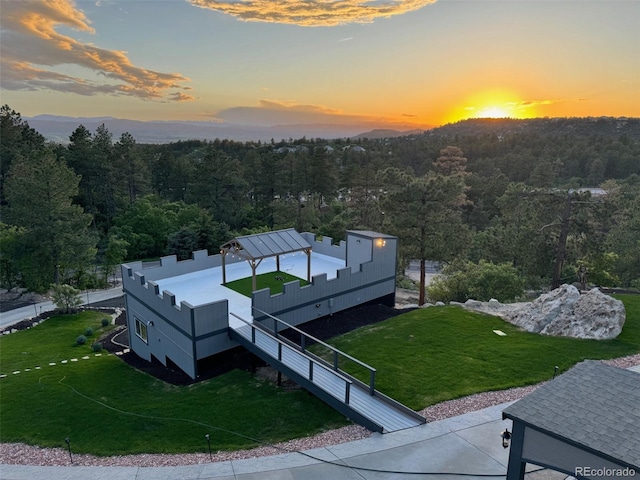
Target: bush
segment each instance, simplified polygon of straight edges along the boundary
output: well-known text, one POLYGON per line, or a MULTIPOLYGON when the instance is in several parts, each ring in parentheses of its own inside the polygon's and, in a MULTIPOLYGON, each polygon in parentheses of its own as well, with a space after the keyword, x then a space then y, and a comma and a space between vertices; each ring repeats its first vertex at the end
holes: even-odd
POLYGON ((470 262, 465 262, 452 264, 446 267, 441 277, 436 277, 426 289, 428 297, 431 302, 441 301, 446 303, 452 301, 464 302, 469 299, 474 299, 480 301, 487 301, 494 298, 502 302, 512 301, 523 295, 524 280, 517 270, 508 263, 496 264, 482 260, 477 264, 470 262))
POLYGON ((397 287, 400 288, 410 290, 418 290, 419 288, 416 284, 412 279, 405 276, 403 276, 398 279, 397 283, 397 287))
POLYGON ((103 318, 101 321, 102 328, 107 326, 111 323, 109 318, 103 318))
POLYGON ((92 351, 95 352, 99 352, 101 351, 103 347, 101 342, 97 342, 92 345, 92 351))
POLYGON ((81 335, 76 338, 76 344, 78 345, 82 345, 86 344, 87 338, 85 337, 87 336, 81 335))
POLYGON ((620 280, 616 274, 616 266, 619 262, 620 258, 616 253, 608 252, 590 256, 584 263, 588 273, 587 274, 588 283, 592 285, 596 285, 604 287, 614 287, 620 285, 620 280))
POLYGON ((93 328, 89 327, 88 326, 85 330, 84 335, 87 337, 93 336, 94 332, 93 328))
POLYGON ((56 285, 52 285, 53 293, 52 298, 55 305, 64 313, 70 313, 83 303, 80 297, 80 291, 69 285, 65 284, 56 285))

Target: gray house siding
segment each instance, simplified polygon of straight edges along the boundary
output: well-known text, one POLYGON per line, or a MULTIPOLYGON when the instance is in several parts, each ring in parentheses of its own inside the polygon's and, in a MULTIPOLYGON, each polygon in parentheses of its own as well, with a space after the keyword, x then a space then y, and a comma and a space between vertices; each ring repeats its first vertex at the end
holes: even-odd
POLYGON ((300 233, 311 246, 314 252, 343 260, 346 260, 346 241, 340 241, 338 245, 334 245, 331 237, 323 237, 319 241, 314 234, 308 232, 300 233))
MULTIPOLYGON (((285 284, 282 293, 271 296, 268 289, 253 292, 252 305, 257 309, 275 316, 294 326, 395 293, 395 278, 397 243, 397 238, 370 232, 362 233, 348 232, 346 250, 346 267, 337 271, 337 277, 329 280, 326 274, 314 276, 310 285, 300 286, 300 282, 296 281, 285 284)), ((255 310, 253 318, 257 321, 267 321, 268 326, 273 322, 255 310)))
MULTIPOLYGON (((163 257, 159 266, 143 268, 141 261, 122 265, 123 286, 127 307, 127 319, 131 349, 141 357, 149 361, 155 358, 166 366, 169 359, 193 378, 197 377, 197 361, 237 346, 229 336, 229 307, 227 299, 195 306, 183 301, 177 304, 175 295, 168 290, 160 291, 159 281, 223 265, 221 254, 208 256, 207 251, 197 251, 190 260, 178 261, 175 256, 163 257), (142 324, 143 333, 136 330, 136 322, 142 324)), ((291 324, 296 325, 377 299, 394 295, 397 241, 395 237, 369 232, 349 231, 346 240, 334 246, 329 236, 318 240, 310 233, 302 234, 315 252, 343 260, 347 266, 337 271, 337 277, 327 280, 327 274, 315 275, 310 285, 301 287, 299 280, 285 284, 283 293, 271 296, 268 289, 252 293, 252 305, 291 324)), ((268 318, 254 310, 253 316, 256 322, 268 318)), ((244 260, 227 258, 226 263, 244 262, 244 260)))
POLYGON ((185 302, 176 304, 174 295, 168 291, 160 292, 157 283, 147 279, 147 273, 158 279, 164 277, 158 273, 167 263, 169 271, 175 275, 185 274, 185 265, 191 268, 195 266, 211 267, 211 262, 205 260, 206 256, 200 256, 199 261, 174 262, 175 258, 164 257, 161 266, 143 270, 140 262, 123 266, 123 285, 127 299, 127 316, 131 349, 141 357, 149 361, 154 357, 165 366, 168 358, 194 379, 197 375, 197 361, 235 346, 228 336, 228 304, 226 300, 194 307, 185 302), (146 324, 147 342, 143 341, 136 332, 136 319, 146 324))

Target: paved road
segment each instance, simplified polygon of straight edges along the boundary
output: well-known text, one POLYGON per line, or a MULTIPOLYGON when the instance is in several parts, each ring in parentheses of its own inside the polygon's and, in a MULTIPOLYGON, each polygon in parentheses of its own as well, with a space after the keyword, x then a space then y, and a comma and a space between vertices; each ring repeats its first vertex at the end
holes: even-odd
MULTIPOLYGON (((0 313, 0 330, 28 318, 32 318, 42 313, 54 310, 55 306, 52 301, 46 301, 0 313)), ((81 297, 83 301, 83 305, 91 304, 91 305, 108 300, 115 299, 123 296, 122 286, 118 286, 114 288, 106 290, 88 291, 82 292, 81 297)))

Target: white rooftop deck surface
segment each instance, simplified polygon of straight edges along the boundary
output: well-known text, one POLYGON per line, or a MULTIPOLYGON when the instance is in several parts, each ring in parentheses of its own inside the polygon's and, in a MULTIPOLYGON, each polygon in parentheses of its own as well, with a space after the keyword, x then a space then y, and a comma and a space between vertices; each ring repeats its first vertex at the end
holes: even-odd
MULTIPOLYGON (((177 276, 156 280, 161 293, 166 290, 174 294, 178 305, 183 301, 193 306, 198 306, 226 299, 229 303, 229 311, 252 323, 251 299, 232 290, 222 285, 222 267, 215 267, 177 276)), ((332 257, 312 252, 311 257, 311 276, 327 273, 327 279, 337 278, 337 269, 345 268, 345 261, 332 257)), ((307 256, 303 251, 280 256, 280 270, 303 279, 307 279, 307 256)), ((251 267, 247 261, 226 265, 226 276, 228 282, 242 278, 250 277, 252 273, 251 267)), ((257 269, 257 274, 276 272, 276 258, 264 258, 257 269)), ((230 327, 236 329, 244 325, 241 321, 230 315, 229 320, 230 327)))

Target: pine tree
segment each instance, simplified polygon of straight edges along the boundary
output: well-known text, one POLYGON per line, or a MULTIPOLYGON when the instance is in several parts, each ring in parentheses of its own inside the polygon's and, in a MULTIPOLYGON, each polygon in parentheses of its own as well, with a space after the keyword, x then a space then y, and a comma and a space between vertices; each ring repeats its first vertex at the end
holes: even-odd
POLYGON ((463 254, 468 244, 468 231, 462 222, 461 209, 466 199, 464 194, 465 188, 463 177, 458 175, 446 176, 430 172, 420 178, 394 168, 389 168, 382 172, 382 180, 386 193, 382 202, 385 218, 385 225, 390 233, 398 236, 403 263, 416 258, 420 261, 420 305, 425 303, 425 264, 426 260, 447 262, 463 254))
POLYGON ((79 205, 72 204, 72 200, 78 193, 79 177, 61 161, 45 150, 12 164, 6 183, 6 194, 8 203, 7 216, 12 225, 25 228, 20 256, 21 269, 26 286, 35 290, 44 290, 52 283, 60 283, 62 277, 67 280, 78 270, 86 266, 94 259, 96 252, 96 239, 87 231, 92 217, 85 213, 79 205))

